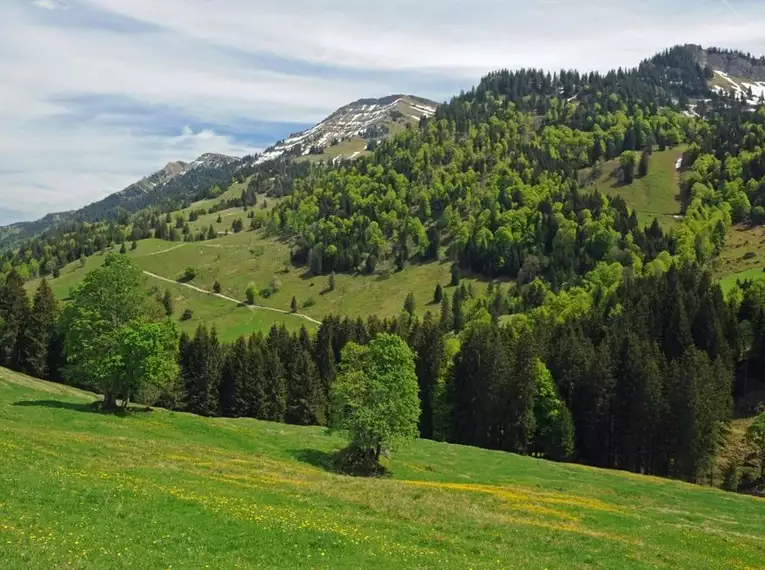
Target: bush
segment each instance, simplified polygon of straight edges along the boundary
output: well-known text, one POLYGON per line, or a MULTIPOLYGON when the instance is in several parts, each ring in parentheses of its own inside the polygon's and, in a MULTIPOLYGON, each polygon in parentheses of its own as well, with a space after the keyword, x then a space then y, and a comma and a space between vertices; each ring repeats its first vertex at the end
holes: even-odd
POLYGON ((250 285, 246 290, 246 297, 248 305, 254 305, 256 300, 258 296, 258 290, 254 285, 250 285))
POLYGON ((303 308, 308 308, 313 306, 317 303, 313 297, 310 297, 304 301, 302 305, 303 308))
POLYGON ((187 321, 192 319, 193 315, 193 310, 189 309, 185 309, 182 315, 180 320, 183 321, 187 321))
POLYGON ((184 270, 184 273, 181 279, 181 281, 185 282, 189 282, 195 279, 197 274, 195 268, 194 268, 190 266, 184 270))
POLYGON ((220 282, 216 280, 213 286, 213 289, 214 293, 219 294, 221 293, 221 286, 220 282))

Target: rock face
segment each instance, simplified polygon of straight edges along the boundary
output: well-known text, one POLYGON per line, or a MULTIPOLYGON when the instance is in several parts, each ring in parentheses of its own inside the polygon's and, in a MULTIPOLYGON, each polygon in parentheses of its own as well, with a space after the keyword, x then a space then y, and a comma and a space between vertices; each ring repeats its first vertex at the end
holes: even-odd
POLYGON ((756 82, 765 81, 765 58, 754 59, 738 52, 715 50, 706 50, 699 46, 695 45, 688 45, 687 47, 692 53, 702 67, 709 65, 712 69, 724 72, 729 76, 750 79, 756 82))

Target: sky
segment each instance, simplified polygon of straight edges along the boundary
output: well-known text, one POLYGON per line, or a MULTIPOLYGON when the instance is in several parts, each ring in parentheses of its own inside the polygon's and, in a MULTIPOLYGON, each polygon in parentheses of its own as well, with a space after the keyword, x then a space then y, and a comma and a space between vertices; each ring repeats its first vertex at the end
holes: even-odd
POLYGON ((473 85, 487 72, 501 68, 539 67, 604 71, 619 66, 629 67, 671 45, 689 43, 735 48, 765 55, 765 1, 753 0, 393 0, 372 3, 339 0, 0 0, 0 224, 39 218, 46 213, 78 208, 119 190, 175 160, 191 161, 206 151, 241 156, 260 151, 291 133, 311 126, 342 105, 361 98, 407 93, 442 101, 473 85))

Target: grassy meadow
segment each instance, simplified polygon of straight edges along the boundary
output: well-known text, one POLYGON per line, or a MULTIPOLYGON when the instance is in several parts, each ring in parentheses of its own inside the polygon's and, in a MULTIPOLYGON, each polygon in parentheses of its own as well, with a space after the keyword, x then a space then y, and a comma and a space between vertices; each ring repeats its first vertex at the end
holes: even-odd
POLYGON ((243 419, 208 419, 160 410, 135 412, 125 417, 95 414, 89 393, 0 370, 0 567, 5 569, 68 568, 494 568, 761 568, 765 557, 765 501, 677 482, 420 440, 396 452, 388 462, 390 474, 382 479, 356 479, 332 473, 326 467, 330 455, 344 444, 320 428, 304 428, 243 419))
MULTIPOLYGON (((669 229, 678 227, 681 221, 675 217, 681 215, 681 203, 679 198, 680 186, 680 175, 676 169, 676 163, 686 150, 685 145, 663 151, 655 151, 651 156, 648 173, 645 177, 635 179, 632 184, 626 185, 620 182, 616 173, 619 166, 619 159, 603 162, 601 175, 589 182, 589 186, 609 196, 620 196, 624 198, 628 206, 636 211, 639 222, 643 225, 650 225, 656 217, 663 227, 669 229)), ((586 169, 583 174, 584 179, 590 178, 590 169, 586 169)))

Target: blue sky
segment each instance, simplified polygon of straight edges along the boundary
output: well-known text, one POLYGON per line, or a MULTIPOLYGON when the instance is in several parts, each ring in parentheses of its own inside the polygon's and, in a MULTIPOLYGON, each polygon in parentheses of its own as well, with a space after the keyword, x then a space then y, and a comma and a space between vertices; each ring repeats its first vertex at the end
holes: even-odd
POLYGON ((729 47, 765 54, 765 2, 738 0, 592 0, 427 0, 368 3, 346 0, 290 0, 282 3, 253 0, 0 0, 0 224, 38 217, 49 212, 77 208, 105 196, 158 169, 171 160, 192 160, 207 151, 241 156, 261 150, 290 133, 316 123, 338 107, 358 98, 409 92, 441 101, 471 86, 488 70, 528 66, 606 70, 618 66, 631 66, 667 46, 688 42, 729 47))

